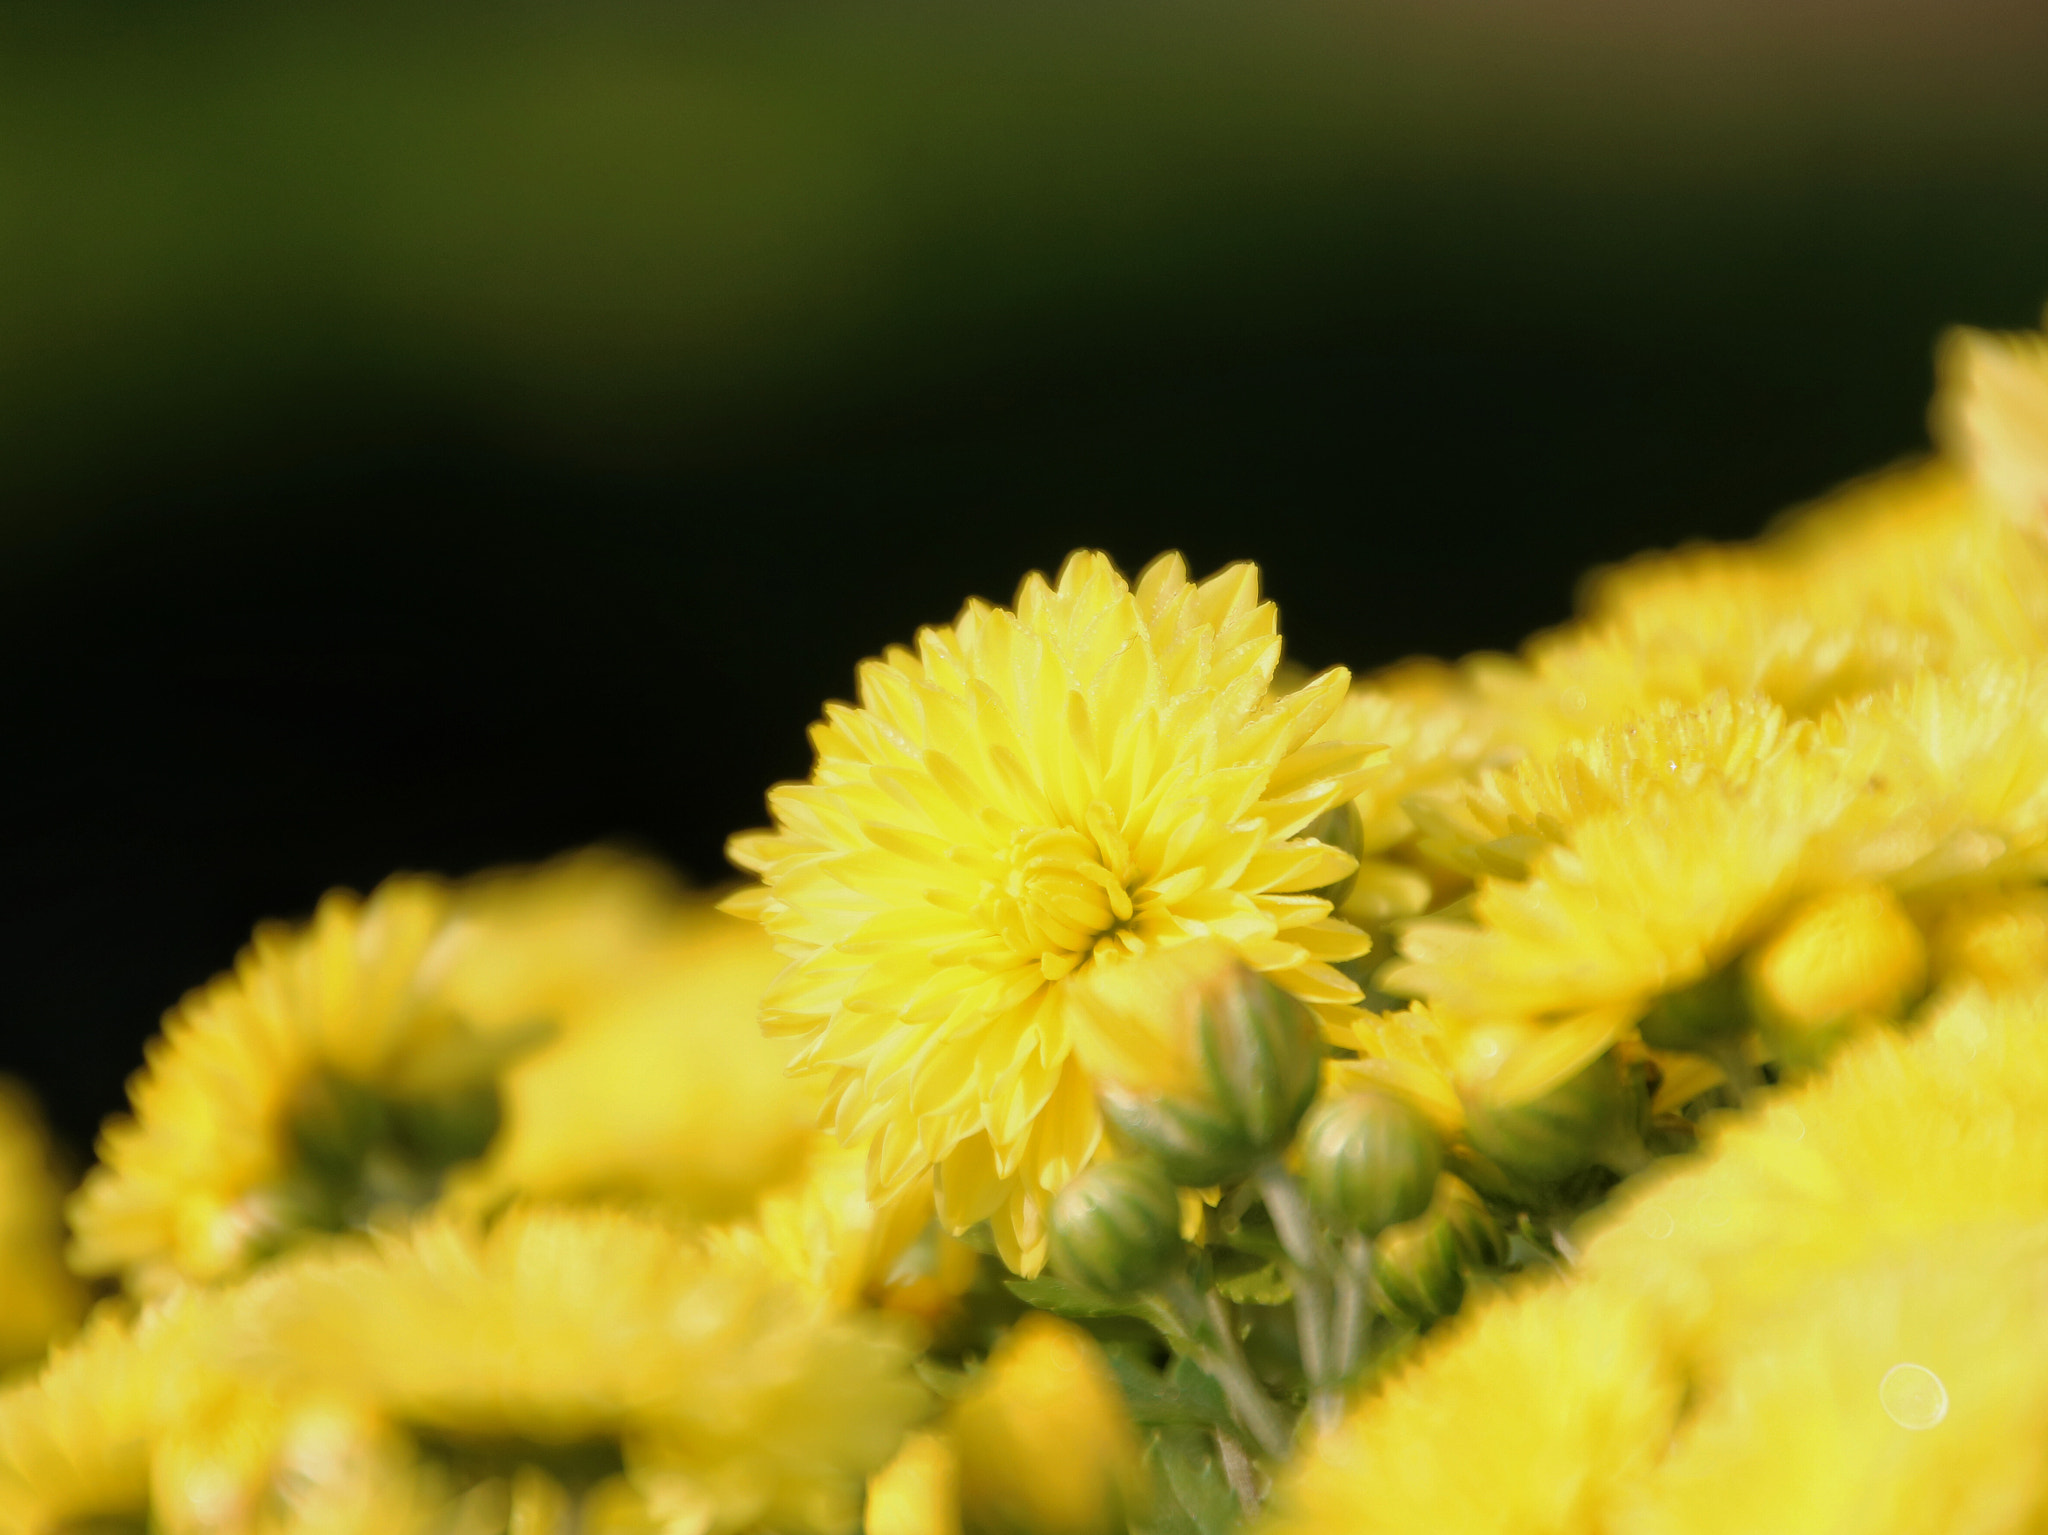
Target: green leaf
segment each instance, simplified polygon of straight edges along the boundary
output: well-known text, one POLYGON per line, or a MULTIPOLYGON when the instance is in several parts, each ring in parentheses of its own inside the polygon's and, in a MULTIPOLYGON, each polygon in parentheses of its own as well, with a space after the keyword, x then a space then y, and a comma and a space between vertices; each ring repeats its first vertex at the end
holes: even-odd
POLYGON ((1291 1283, 1279 1264, 1270 1262, 1241 1273, 1218 1279, 1215 1289, 1233 1303, 1263 1306, 1279 1306, 1291 1300, 1293 1293, 1291 1283))
POLYGON ((1155 1493, 1155 1519, 1162 1530, 1193 1531, 1197 1535, 1227 1535, 1239 1526, 1243 1511, 1222 1467, 1213 1433, 1190 1428, 1160 1430, 1147 1450, 1147 1463, 1153 1474, 1155 1493))
POLYGON ((1006 1289, 1033 1308, 1070 1318, 1086 1318, 1146 1315, 1146 1307, 1142 1301, 1109 1296, 1069 1281, 1047 1276, 1034 1279, 1010 1279, 1005 1281, 1006 1289))
POLYGON ((1144 1361, 1119 1350, 1109 1357, 1134 1422, 1144 1428, 1176 1426, 1230 1427, 1234 1424, 1220 1389, 1210 1377, 1185 1360, 1178 1361, 1165 1378, 1144 1361))

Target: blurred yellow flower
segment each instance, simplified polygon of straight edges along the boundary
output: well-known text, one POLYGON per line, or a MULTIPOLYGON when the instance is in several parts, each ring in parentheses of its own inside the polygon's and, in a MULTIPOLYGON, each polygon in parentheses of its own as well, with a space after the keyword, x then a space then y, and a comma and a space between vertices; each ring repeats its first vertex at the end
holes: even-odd
POLYGON ((1349 920, 1369 928, 1426 910, 1439 896, 1437 871, 1415 857, 1416 802, 1427 805, 1441 794, 1450 793, 1482 767, 1514 760, 1521 752, 1512 716, 1489 696, 1485 683, 1506 662, 1482 657, 1455 668, 1432 662, 1412 661, 1378 672, 1354 685, 1318 739, 1372 742, 1386 747, 1388 755, 1368 765, 1353 805, 1360 821, 1361 867, 1340 911, 1349 920))
POLYGON ((129 1322, 110 1308, 95 1315, 76 1342, 59 1347, 41 1373, 0 1395, 0 1528, 21 1535, 73 1535, 79 1531, 146 1529, 169 1535, 224 1535, 228 1532, 350 1530, 366 1535, 378 1525, 349 1521, 352 1512, 365 1512, 366 1462, 388 1446, 372 1421, 335 1403, 282 1396, 220 1370, 224 1330, 232 1325, 216 1298, 187 1292, 129 1322))
POLYGON ((39 1375, 0 1394, 0 1527, 26 1535, 59 1535, 101 1521, 115 1527, 121 1520, 143 1529, 150 1512, 150 1444, 164 1417, 161 1402, 175 1380, 177 1345, 184 1340, 171 1329, 146 1328, 140 1340, 121 1319, 102 1313, 72 1343, 58 1347, 39 1375))
POLYGON ((720 915, 647 864, 599 851, 455 884, 401 875, 364 900, 333 892, 304 929, 265 924, 235 966, 174 1009, 131 1087, 133 1118, 108 1123, 100 1160, 73 1204, 74 1262, 86 1273, 123 1273, 133 1290, 152 1295, 179 1281, 229 1278, 308 1232, 343 1230, 434 1202, 447 1189, 464 1207, 491 1207, 519 1194, 654 1198, 706 1219, 730 1218, 801 1167, 817 1094, 783 1077, 787 1049, 760 1038, 754 1012, 778 963, 756 927, 720 915))
POLYGON ((1669 1458, 1651 1475, 1630 1513, 1613 1527, 1626 1535, 1800 1535, 1822 1530, 1855 1530, 1860 1535, 1921 1535, 1930 1532, 2038 1530, 2048 1504, 2048 1347, 2048 1223, 1965 1229, 1822 1277, 1759 1321, 1737 1352, 1716 1361, 1669 1458))
POLYGON ((952 1409, 948 1427, 956 1450, 963 1525, 970 1532, 1007 1532, 1011 1535, 1115 1535, 1143 1512, 1143 1483, 1137 1441, 1121 1393, 1098 1344, 1077 1326, 1040 1313, 1028 1313, 1011 1329, 972 1388, 952 1409))
POLYGON ((1271 1535, 1416 1535, 1585 1535, 1606 1529, 1629 1490, 1663 1452, 1680 1414, 1684 1382, 1664 1358, 1651 1316, 1624 1292, 1550 1283, 1500 1294, 1431 1339, 1380 1390, 1358 1403, 1344 1423, 1307 1446, 1275 1491, 1273 1509, 1263 1527, 1271 1535))
POLYGON ((75 1265, 88 1274, 121 1273, 143 1292, 159 1291, 180 1278, 208 1280, 232 1274, 299 1230, 337 1228, 387 1202, 414 1202, 431 1194, 437 1162, 476 1152, 492 1127, 488 1080, 501 1040, 475 1034, 436 994, 452 895, 442 882, 402 876, 387 881, 366 902, 342 891, 327 896, 306 928, 262 924, 231 972, 188 995, 170 1015, 129 1090, 134 1118, 110 1120, 100 1139, 100 1160, 72 1205, 75 1265), (416 1117, 424 1134, 410 1156, 403 1147, 405 1121, 416 1117))
POLYGON ((1280 651, 1274 608, 1258 601, 1256 570, 1244 564, 1191 583, 1178 556, 1161 557, 1131 587, 1101 554, 1070 557, 1055 584, 1029 576, 1010 611, 971 601, 951 627, 921 630, 915 652, 898 648, 858 669, 860 706, 831 705, 812 735, 817 757, 811 780, 770 793, 776 830, 734 837, 729 854, 764 881, 728 905, 762 920, 793 964, 763 1002, 767 1028, 802 1038, 797 1063, 830 1072, 829 1116, 842 1140, 871 1145, 870 1194, 884 1203, 936 1165, 938 1210, 954 1232, 989 1219, 1006 1262, 1025 1273, 1043 1264, 1050 1197, 1094 1155, 1101 1132, 1087 1077, 1074 1058, 1067 980, 1075 971, 1149 948, 1213 935, 1332 1022, 1345 1020, 1359 992, 1331 963, 1363 953, 1366 941, 1313 892, 1352 872, 1351 856, 1298 834, 1319 815, 1356 794, 1366 747, 1309 741, 1341 702, 1347 676, 1337 669, 1278 699, 1267 694, 1280 651))
POLYGON ((54 1170, 54 1150, 31 1095, 19 1084, 0 1077, 0 1371, 38 1358, 52 1341, 70 1333, 77 1325, 87 1305, 84 1288, 65 1266, 62 1256, 61 1188, 54 1170))
MULTIPOLYGON (((798 1175, 812 1140, 818 1105, 816 1090, 785 1075, 788 1046, 762 1037, 758 1024, 759 998, 781 965, 760 927, 715 912, 705 900, 676 897, 654 939, 623 976, 579 999, 576 1027, 508 1064, 501 1079, 502 1126, 482 1159, 451 1174, 448 1198, 463 1208, 489 1208, 517 1195, 552 1198, 617 1197, 654 1200, 705 1220, 724 1220, 748 1213, 763 1190, 798 1175)), ((553 941, 570 942, 552 927, 542 929, 553 941)))
POLYGON ((2048 1222, 2048 993, 1965 990, 1946 998, 1911 1036, 1879 1031, 1844 1051, 1823 1078, 1769 1099, 1754 1112, 1716 1122, 1710 1157, 1664 1165, 1634 1182, 1592 1217, 1582 1268, 1654 1300, 1676 1332, 1709 1352, 1726 1351, 1725 1339, 1823 1273, 1864 1263, 1874 1253, 1936 1241, 1939 1232, 2048 1222))
POLYGON ((444 1216, 376 1241, 307 1249, 265 1276, 251 1297, 240 1346, 249 1367, 370 1404, 413 1436, 459 1494, 465 1471, 582 1467, 585 1488, 561 1473, 556 1484, 605 1504, 639 1507, 651 1523, 716 1532, 763 1526, 806 1533, 852 1529, 866 1476, 888 1460, 927 1402, 908 1370, 909 1352, 894 1332, 873 1318, 825 1314, 759 1255, 694 1239, 664 1220, 611 1210, 514 1209, 481 1235, 444 1216))
POLYGON ((941 1431, 917 1431, 908 1436, 894 1460, 869 1480, 863 1524, 864 1535, 961 1535, 958 1458, 949 1437, 941 1431))

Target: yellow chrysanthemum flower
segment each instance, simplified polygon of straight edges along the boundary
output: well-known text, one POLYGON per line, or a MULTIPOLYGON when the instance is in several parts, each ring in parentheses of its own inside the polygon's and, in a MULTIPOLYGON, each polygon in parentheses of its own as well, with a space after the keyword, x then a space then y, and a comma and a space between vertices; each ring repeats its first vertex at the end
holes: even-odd
POLYGON ((1811 727, 1793 723, 1776 703, 1758 694, 1734 698, 1718 693, 1695 708, 1665 702, 1645 715, 1629 717, 1590 736, 1511 766, 1482 773, 1455 793, 1439 794, 1414 806, 1423 823, 1422 847, 1431 857, 1468 873, 1526 877, 1532 858, 1551 846, 1568 844, 1578 826, 1598 816, 1647 808, 1653 799, 1696 793, 1707 787, 1738 795, 1783 754, 1808 749, 1811 727))
POLYGON ((900 1339, 873 1317, 827 1315, 756 1254, 701 1242, 657 1218, 607 1210, 516 1209, 481 1236, 448 1218, 430 1218, 401 1235, 303 1252, 265 1278, 251 1302, 241 1347, 250 1363, 372 1405, 413 1436, 458 1495, 465 1475, 526 1467, 603 1506, 633 1505, 653 1527, 724 1531, 762 1526, 791 1531, 842 1531, 856 1524, 864 1478, 886 1461, 926 1403, 900 1339))
POLYGON ((1594 1217, 1595 1232, 1584 1248, 1583 1269, 1654 1299, 1673 1325, 1708 1349, 1799 1289, 1815 1275, 1864 1262, 1874 1253, 1936 1241, 1943 1232, 2048 1223, 2048 992, 1952 995, 1911 1035, 1877 1032, 1841 1054, 1824 1077, 1740 1117, 1719 1121, 1711 1157, 1663 1166, 1635 1182, 1594 1217))
MULTIPOLYGON (((341 891, 325 897, 307 928, 263 925, 231 971, 189 995, 167 1018, 130 1090, 133 1118, 111 1120, 100 1140, 100 1160, 73 1203, 74 1263, 87 1274, 128 1271, 131 1282, 147 1293, 183 1278, 209 1280, 232 1274, 297 1230, 340 1227, 380 1203, 415 1201, 441 1148, 424 1144, 415 1158, 402 1155, 376 1122, 391 1104, 416 1112, 424 1130, 443 1120, 458 1140, 478 1109, 475 1089, 493 1063, 493 1039, 478 1035, 435 994, 452 898, 439 881, 398 876, 363 902, 341 891)), ((490 1129, 487 1122, 455 1151, 473 1155, 490 1129)))
POLYGON ((1937 924, 1943 904, 1984 888, 2037 879, 2048 862, 2048 665, 2014 660, 1982 663, 1954 676, 1924 676, 1887 693, 1851 701, 1817 723, 1791 722, 1768 699, 1715 700, 1699 711, 1665 708, 1482 779, 1424 812, 1440 857, 1483 871, 1473 896, 1455 910, 1405 926, 1401 960, 1381 972, 1380 985, 1425 999, 1452 1033, 1475 1024, 1520 1020, 1556 1023, 1599 1015, 1624 1031, 1660 998, 1742 963, 1749 1000, 1787 1063, 1810 1065, 1855 1021, 1893 1016, 1917 999, 1928 970, 1924 925, 1937 924))
POLYGON ((381 1517, 397 1511, 386 1490, 404 1491, 389 1438, 365 1414, 330 1400, 285 1395, 219 1369, 233 1317, 216 1297, 187 1292, 130 1324, 111 1310, 98 1313, 75 1342, 59 1348, 40 1375, 0 1395, 0 1526, 14 1535, 72 1535, 81 1531, 159 1531, 166 1535, 315 1535, 402 1535, 412 1524, 381 1517))
POLYGON ((1357 1405, 1343 1425, 1313 1442, 1277 1488, 1265 1529, 1271 1535, 1415 1535, 1583 1535, 1602 1530, 1669 1441, 1683 1401, 1683 1382, 1663 1355, 1652 1318, 1623 1292, 1556 1284, 1499 1295, 1432 1339, 1383 1388, 1357 1405))
POLYGON ((61 1190, 53 1169, 53 1148, 31 1095, 18 1084, 0 1077, 0 1370, 37 1359, 51 1343, 74 1329, 85 1310, 86 1292, 62 1261, 61 1190))
POLYGON ((1385 746, 1387 755, 1366 767, 1360 791, 1353 802, 1360 824, 1361 865, 1341 912, 1350 921, 1369 928, 1425 910, 1439 898, 1438 871, 1417 860, 1409 846, 1416 833, 1415 801, 1426 803, 1455 788, 1482 767, 1511 761, 1521 753, 1512 716, 1488 695, 1487 682, 1506 663, 1500 658, 1480 657, 1453 668, 1435 662, 1411 661, 1384 670, 1356 684, 1318 737, 1329 741, 1370 741, 1385 746))
POLYGON ((619 1197, 655 1200, 705 1220, 724 1220, 749 1212, 762 1191, 799 1173, 815 1133, 817 1093, 786 1075, 787 1045, 761 1036, 758 1002, 781 964, 759 926, 718 913, 706 902, 678 899, 664 915, 664 936, 606 991, 579 999, 576 1027, 508 1065, 502 1078, 503 1124, 484 1159, 452 1174, 448 1198, 466 1208, 488 1208, 517 1195, 551 1198, 619 1197))
POLYGON ((1920 1535, 1929 1531, 2017 1532, 2039 1528, 2048 1506, 2048 1340, 2048 1222, 1965 1231, 1823 1277, 1759 1322, 1732 1357, 1715 1362, 1670 1457, 1652 1474, 1616 1535, 1800 1535, 1823 1530, 1855 1530, 1861 1535, 1920 1535))
POLYGON ((94 1319, 76 1341, 59 1348, 37 1378, 0 1394, 0 1527, 27 1535, 55 1535, 100 1521, 116 1527, 124 1519, 141 1529, 150 1511, 150 1443, 162 1420, 160 1405, 176 1350, 168 1337, 136 1340, 119 1319, 104 1314, 94 1319))
POLYGON ((1734 957, 1815 880, 1815 843, 1845 815, 1865 786, 1832 755, 1786 750, 1744 779, 1711 775, 1681 788, 1609 805, 1579 819, 1562 843, 1532 836, 1526 878, 1482 877, 1462 919, 1431 919, 1410 924, 1402 939, 1403 961, 1383 973, 1381 983, 1467 1020, 1566 1017, 1597 1008, 1642 1009, 1662 993, 1701 979, 1734 957))
POLYGON ((796 1063, 831 1073, 830 1116, 842 1141, 871 1144, 870 1195, 884 1203, 936 1166, 938 1211, 954 1232, 989 1219, 1006 1262, 1025 1273, 1043 1264, 1050 1197, 1096 1153, 1101 1128, 1087 1078, 1074 1057, 1068 981, 1079 970, 1157 945, 1214 935, 1334 1024, 1346 1020, 1359 992, 1331 963, 1361 954, 1367 942, 1313 892, 1352 871, 1352 857, 1297 834, 1321 813, 1356 794, 1366 747, 1310 741, 1342 700, 1347 677, 1337 669, 1278 699, 1267 694, 1280 651, 1274 607, 1259 601, 1254 567, 1241 565, 1194 584, 1176 555, 1154 561, 1133 588, 1101 554, 1072 556, 1054 584, 1029 576, 1010 611, 971 601, 951 627, 921 630, 915 652, 897 648, 858 669, 860 706, 831 705, 812 735, 818 758, 810 781, 770 793, 776 830, 735 837, 729 853, 764 882, 728 908, 761 918, 792 963, 763 1003, 767 1028, 803 1039, 796 1063))
POLYGON ((719 915, 647 864, 603 852, 454 884, 401 875, 364 900, 334 892, 302 930, 265 924, 232 971, 191 995, 171 1015, 131 1088, 133 1119, 112 1121, 101 1140, 101 1160, 73 1205, 74 1260, 86 1273, 124 1272, 132 1288, 154 1294, 178 1280, 226 1279, 307 1232, 345 1229, 434 1201, 449 1183, 464 1203, 489 1206, 521 1193, 657 1198, 703 1218, 729 1218, 800 1168, 817 1097, 781 1075, 787 1051, 758 1037, 754 1010, 777 961, 756 928, 719 915))

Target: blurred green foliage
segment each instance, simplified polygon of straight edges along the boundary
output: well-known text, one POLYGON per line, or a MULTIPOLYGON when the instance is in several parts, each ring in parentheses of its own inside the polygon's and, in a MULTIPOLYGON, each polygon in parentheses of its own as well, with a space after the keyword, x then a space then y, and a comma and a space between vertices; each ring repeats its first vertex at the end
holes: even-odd
POLYGON ((1596 329, 1683 355, 1738 349, 1791 316, 1811 332, 1925 340, 1947 320, 2018 324, 2048 288, 2046 11, 1984 2, 1574 4, 1070 1, 1009 6, 846 4, 418 7, 71 6, 0 13, 0 473, 13 487, 65 490, 237 448, 288 402, 348 397, 369 415, 444 410, 583 453, 716 455, 797 415, 838 412, 974 371, 1109 345, 1203 346, 1250 334, 1325 326, 1596 329))

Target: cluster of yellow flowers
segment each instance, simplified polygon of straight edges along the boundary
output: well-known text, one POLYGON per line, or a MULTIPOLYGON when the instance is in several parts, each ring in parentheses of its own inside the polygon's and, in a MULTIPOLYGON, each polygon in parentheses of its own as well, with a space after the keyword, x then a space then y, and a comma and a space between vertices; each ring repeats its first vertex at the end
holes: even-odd
POLYGON ((1687 549, 1598 574, 1575 621, 1509 655, 1309 677, 1283 664, 1276 612, 1247 564, 1198 581, 1170 554, 1130 579, 1092 552, 859 667, 856 703, 827 705, 809 779, 770 791, 772 826, 729 845, 750 880, 713 901, 620 854, 452 881, 397 875, 363 899, 337 892, 300 928, 264 925, 233 968, 174 1008, 69 1206, 31 1106, 0 1097, 0 1397, 0 1532, 305 1532, 986 1535, 1366 1531, 2035 1530, 2048 1514, 2048 691, 2048 337, 1958 334, 1944 352, 1935 459, 1855 485, 1746 546, 1687 549))

